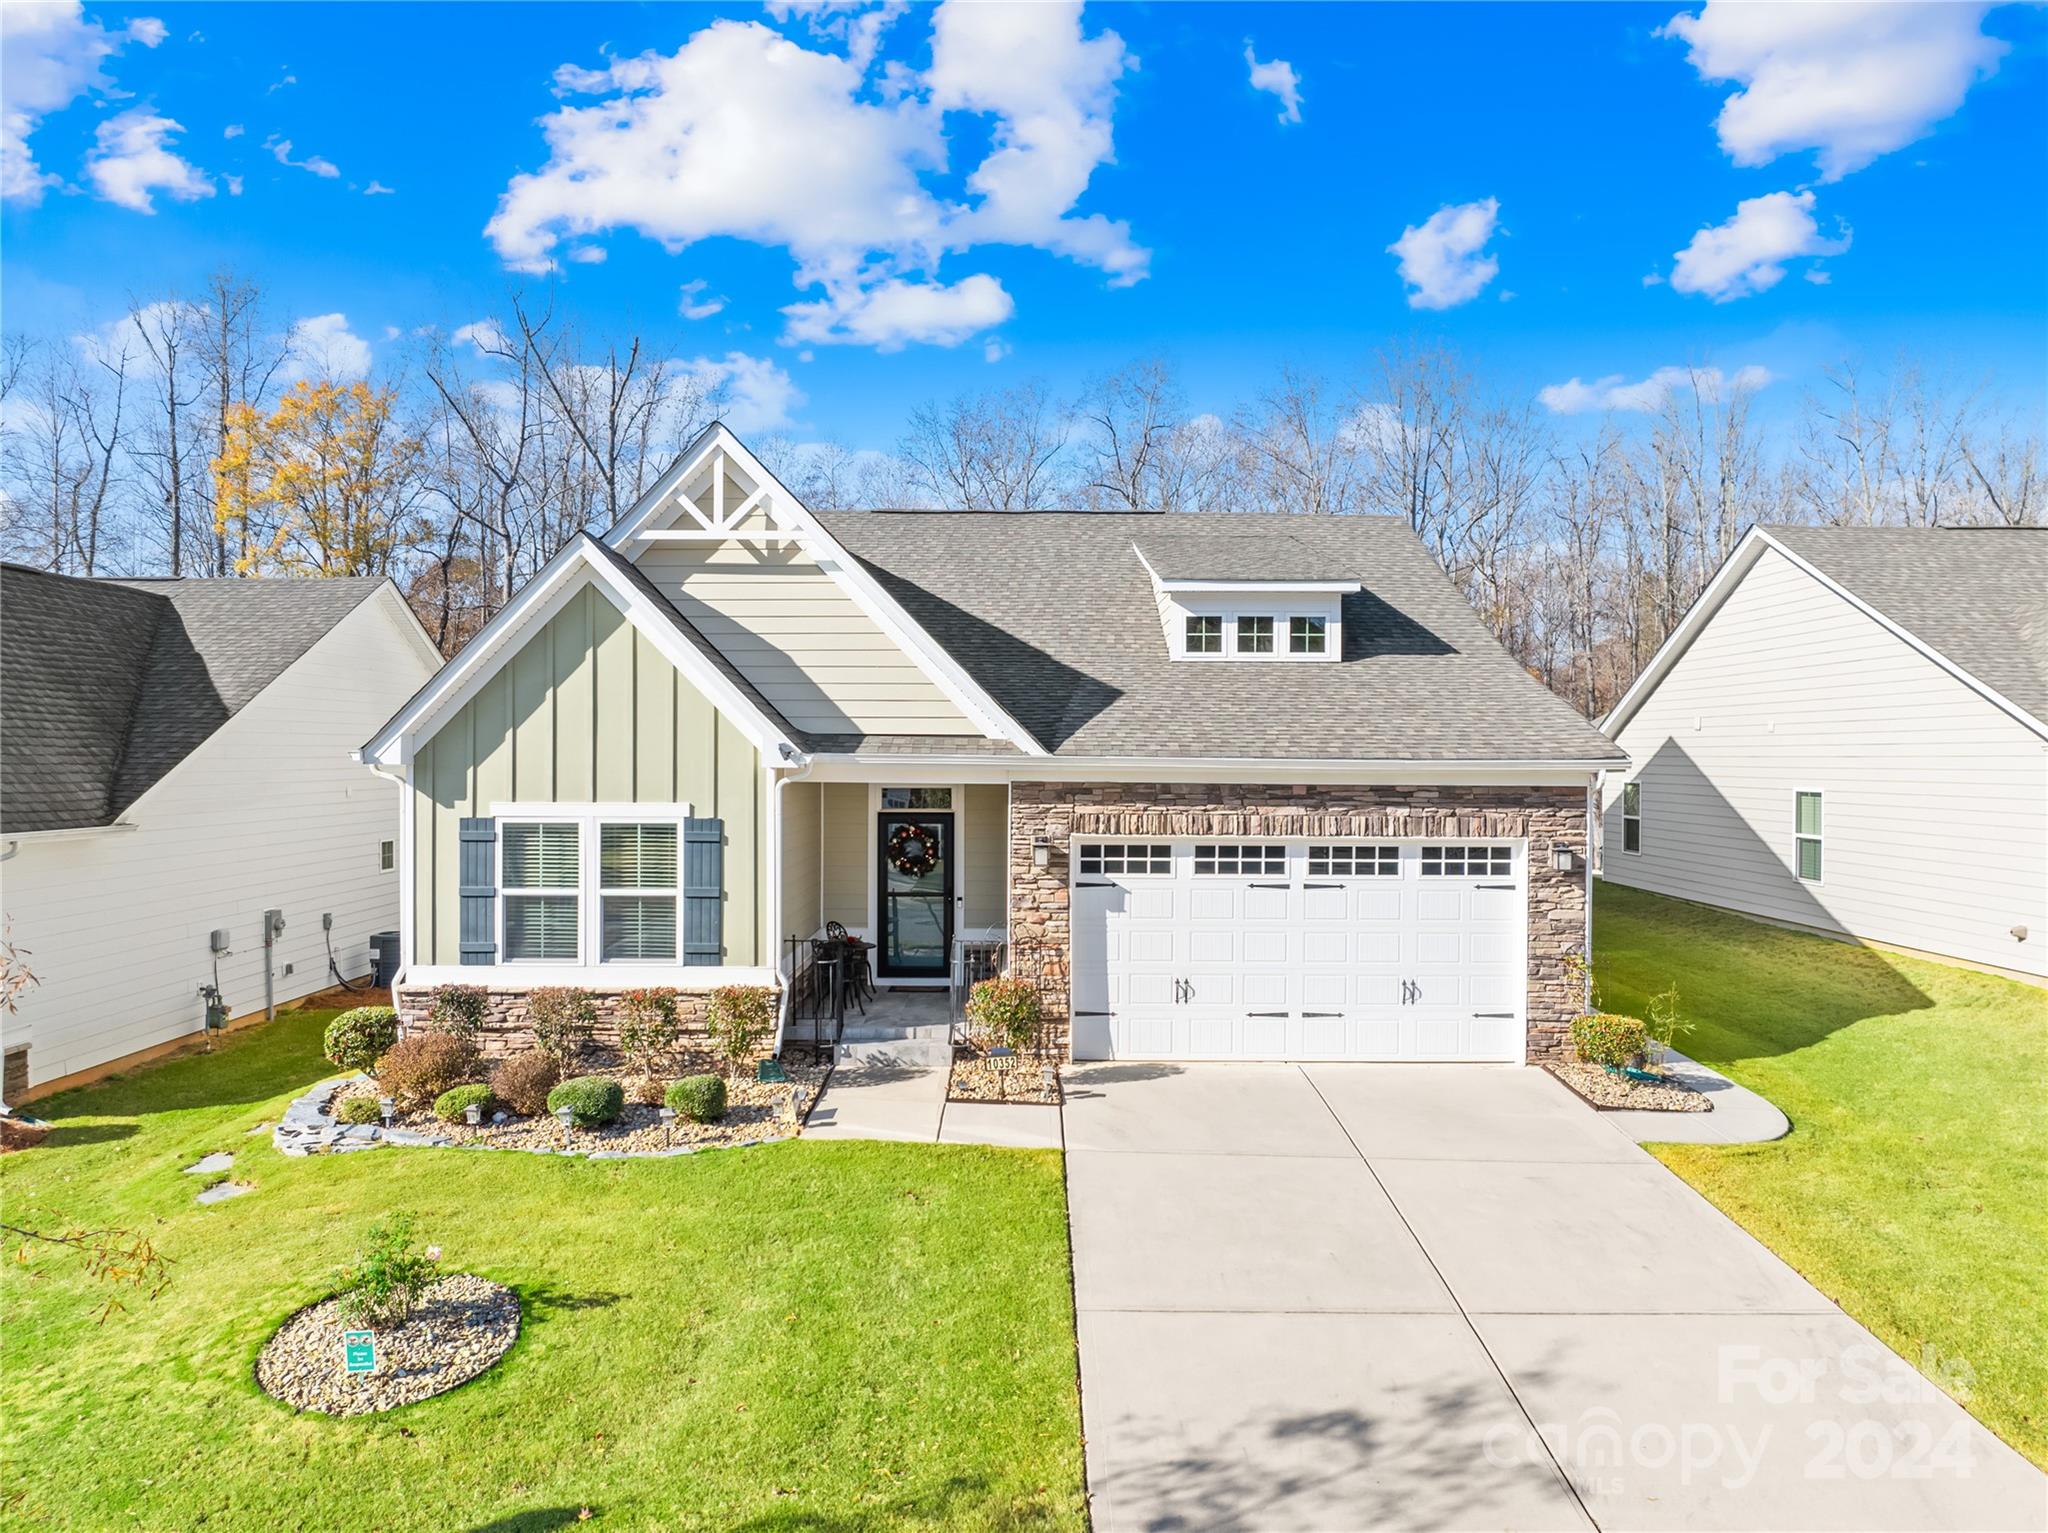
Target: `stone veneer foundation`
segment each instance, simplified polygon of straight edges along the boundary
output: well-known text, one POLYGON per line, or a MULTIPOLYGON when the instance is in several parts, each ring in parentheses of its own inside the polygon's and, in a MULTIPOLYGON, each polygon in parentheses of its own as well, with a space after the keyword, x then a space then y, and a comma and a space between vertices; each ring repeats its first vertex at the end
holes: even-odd
POLYGON ((1529 886, 1527 1059, 1531 1062, 1569 1058, 1569 1024, 1584 1008, 1584 993, 1567 960, 1586 943, 1588 912, 1584 857, 1588 851, 1587 794, 1583 787, 1407 787, 1015 782, 1010 789, 1011 971, 1039 986, 1051 1042, 1063 1054, 1069 1046, 1070 969, 1069 848, 1072 838, 1201 837, 1458 838, 1527 840, 1529 886), (1580 862, 1572 873, 1556 872, 1552 852, 1557 843, 1570 847, 1580 862), (1052 845, 1048 867, 1036 867, 1033 846, 1042 839, 1052 845))
MULTIPOLYGON (((489 1059, 532 1046, 533 1036, 527 1021, 529 992, 492 988, 486 1018, 477 1040, 478 1050, 489 1059)), ((617 1014, 620 996, 625 989, 650 987, 589 988, 597 1005, 598 1019, 592 1041, 602 1050, 616 1050, 618 1045, 617 1014)), ((708 1039, 706 1019, 710 993, 682 991, 676 997, 680 1039, 686 1042, 708 1039)), ((400 987, 396 996, 401 1035, 425 1024, 435 987, 400 987)))

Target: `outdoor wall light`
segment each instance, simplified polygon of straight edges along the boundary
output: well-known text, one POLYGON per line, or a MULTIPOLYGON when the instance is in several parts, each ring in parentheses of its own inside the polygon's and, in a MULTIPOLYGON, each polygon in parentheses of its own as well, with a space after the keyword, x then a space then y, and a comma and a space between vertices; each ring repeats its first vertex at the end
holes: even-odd
POLYGON ((1556 871, 1562 873, 1569 873, 1575 870, 1578 865, 1577 856, 1571 847, 1559 843, 1553 845, 1553 865, 1556 871))
POLYGON ((1036 868, 1043 869, 1048 867, 1051 859, 1052 845, 1050 841, 1045 839, 1038 839, 1033 842, 1033 863, 1036 868))

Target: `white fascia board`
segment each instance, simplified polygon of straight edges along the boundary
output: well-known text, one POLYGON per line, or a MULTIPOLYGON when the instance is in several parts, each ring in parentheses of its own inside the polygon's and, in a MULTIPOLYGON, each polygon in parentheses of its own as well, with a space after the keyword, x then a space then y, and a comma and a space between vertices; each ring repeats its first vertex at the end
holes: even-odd
POLYGON ((1741 539, 1624 695, 1596 726, 1613 740, 1680 657, 1762 552, 1767 540, 1759 528, 1752 526, 1741 539))
POLYGON ((1616 770, 1624 764, 1610 760, 1466 761, 1365 761, 1241 758, 1011 758, 919 756, 914 758, 856 753, 812 756, 812 779, 830 782, 870 782, 904 785, 1035 781, 1217 782, 1221 783, 1423 785, 1581 786, 1599 772, 1616 770))
POLYGON ((681 460, 603 537, 608 546, 624 550, 666 506, 678 489, 692 482, 708 455, 719 450, 758 486, 771 486, 769 516, 775 523, 799 533, 799 541, 816 563, 897 646, 910 656, 933 684, 988 736, 1007 740, 1029 755, 1047 753, 857 562, 788 488, 779 481, 722 423, 714 423, 693 442, 681 460))
POLYGON ((1312 581, 1173 579, 1159 580, 1154 576, 1160 588, 1171 593, 1210 593, 1345 594, 1362 590, 1362 582, 1356 580, 1342 581, 1312 581))
POLYGON ((682 674, 766 754, 773 756, 788 742, 782 731, 675 630, 672 622, 589 546, 587 535, 579 534, 361 750, 361 760, 394 767, 410 761, 414 739, 431 732, 468 702, 499 672, 519 639, 542 627, 586 586, 599 585, 627 619, 682 674))
POLYGON ((427 663, 438 670, 445 662, 434 642, 394 581, 386 577, 384 587, 378 594, 416 650, 427 663))

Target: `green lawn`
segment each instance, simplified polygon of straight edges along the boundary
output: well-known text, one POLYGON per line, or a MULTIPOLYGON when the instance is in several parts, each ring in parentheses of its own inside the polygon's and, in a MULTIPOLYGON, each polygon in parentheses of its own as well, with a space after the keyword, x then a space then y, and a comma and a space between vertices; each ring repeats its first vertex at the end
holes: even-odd
POLYGON ((1639 1014, 1651 994, 1676 982, 1693 1029, 1678 1046, 1769 1098, 1792 1119, 1792 1134, 1765 1146, 1656 1146, 1659 1157, 1910 1361, 1932 1354, 1975 1375, 1964 1401, 1979 1419, 2036 1462, 2048 1467, 2048 1309, 2040 1282, 2048 1248, 2048 993, 2004 979, 1768 927, 1717 911, 1604 883, 1596 892, 1595 953, 1602 1005, 1639 1014))
POLYGON ((169 1291, 95 1326, 93 1285, 59 1252, 0 1276, 0 1519, 16 1526, 513 1530, 562 1527, 589 1507, 596 1528, 839 1529, 1084 1527, 1074 1338, 1061 1169, 1055 1153, 806 1141, 669 1160, 606 1163, 455 1151, 385 1150, 293 1162, 244 1132, 329 1069, 317 1054, 324 1013, 295 1016, 233 1039, 215 1056, 186 1059, 38 1105, 59 1127, 42 1148, 0 1158, 0 1193, 9 1223, 119 1223, 148 1230, 176 1262, 169 1291), (451 1394, 389 1414, 341 1420, 295 1413, 256 1391, 254 1355, 281 1319, 322 1292, 368 1222, 388 1208, 408 1208, 449 1265, 508 1283, 524 1300, 522 1338, 498 1368, 451 1394), (230 1149, 253 1194, 204 1210, 181 1167, 212 1150, 230 1149))

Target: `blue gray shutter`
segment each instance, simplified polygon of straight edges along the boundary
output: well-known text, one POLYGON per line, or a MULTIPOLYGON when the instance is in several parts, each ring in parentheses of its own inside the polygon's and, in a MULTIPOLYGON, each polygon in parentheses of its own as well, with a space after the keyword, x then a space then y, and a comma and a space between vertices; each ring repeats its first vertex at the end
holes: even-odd
POLYGON ((459 962, 464 965, 490 965, 496 962, 496 826, 493 818, 462 818, 459 822, 458 869, 459 897, 459 962))
POLYGON ((684 820, 683 895, 683 965, 716 966, 723 962, 722 927, 723 879, 723 821, 717 818, 684 820))

